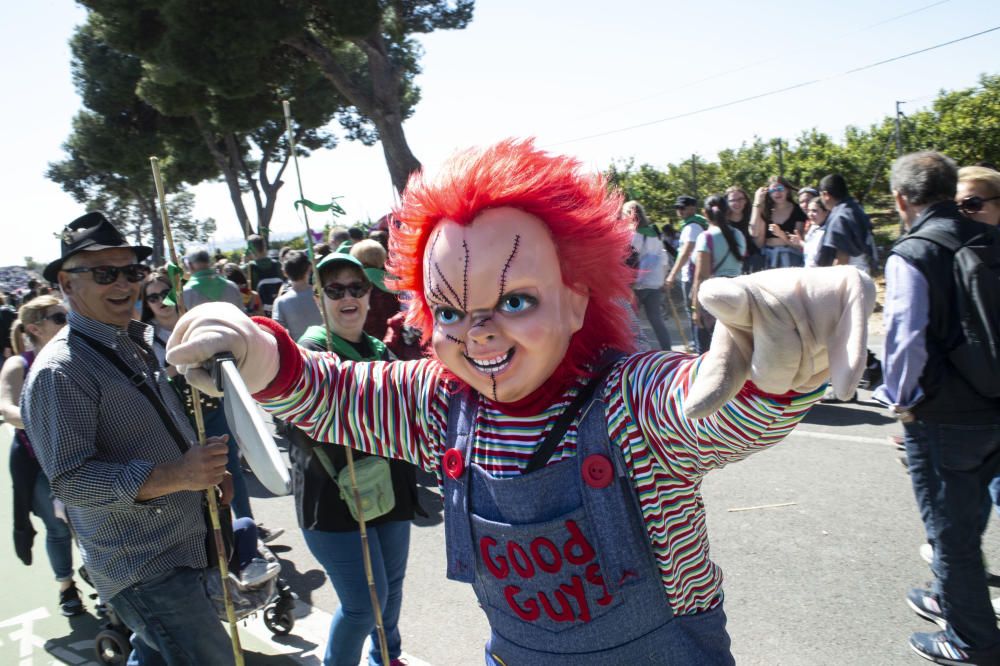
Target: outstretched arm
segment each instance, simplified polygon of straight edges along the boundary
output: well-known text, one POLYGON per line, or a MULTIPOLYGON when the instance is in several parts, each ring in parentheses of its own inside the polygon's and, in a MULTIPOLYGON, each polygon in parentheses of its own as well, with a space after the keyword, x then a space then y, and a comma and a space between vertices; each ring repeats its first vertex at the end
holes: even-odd
MULTIPOLYGON (((703 358, 671 353, 651 352, 630 357, 621 368, 622 398, 631 416, 629 421, 638 427, 644 447, 655 460, 657 465, 674 477, 695 480, 711 470, 742 459, 753 453, 778 443, 796 426, 809 409, 823 394, 819 389, 806 393, 767 394, 748 381, 729 401, 707 416, 692 418, 684 415, 689 394, 703 363, 703 358)), ((633 445, 632 456, 641 455, 633 445)))
POLYGON ((440 365, 435 361, 353 363, 340 360, 335 354, 306 351, 295 344, 282 326, 266 318, 251 320, 230 306, 216 303, 199 306, 182 317, 168 343, 168 360, 184 369, 190 382, 209 393, 218 393, 201 365, 220 352, 232 352, 247 386, 264 408, 320 441, 333 442, 383 456, 404 459, 431 471, 437 467, 438 448, 446 430, 447 397, 440 365))

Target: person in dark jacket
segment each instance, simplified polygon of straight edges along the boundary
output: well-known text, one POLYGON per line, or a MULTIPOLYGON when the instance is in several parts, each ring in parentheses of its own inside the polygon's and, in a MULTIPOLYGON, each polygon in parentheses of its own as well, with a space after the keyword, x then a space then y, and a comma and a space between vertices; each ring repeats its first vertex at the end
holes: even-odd
POLYGON ((892 167, 891 186, 900 215, 908 231, 894 246, 886 264, 886 344, 884 384, 874 394, 902 422, 911 480, 928 541, 934 550, 932 568, 936 579, 931 589, 913 588, 907 595, 907 604, 919 615, 945 628, 941 632, 912 634, 909 645, 924 658, 941 664, 1000 664, 1000 632, 989 597, 981 549, 981 533, 989 508, 987 489, 1000 461, 1000 399, 980 395, 948 354, 964 340, 957 307, 958 298, 952 271, 956 256, 944 246, 919 236, 933 232, 963 244, 977 235, 996 233, 994 228, 964 217, 955 202, 957 171, 954 161, 938 153, 926 152, 901 156, 892 167))
MULTIPOLYGON (((324 666, 358 665, 365 640, 370 634, 372 645, 368 663, 400 665, 401 638, 398 626, 410 537, 411 521, 418 510, 415 467, 405 461, 384 459, 393 495, 393 507, 378 516, 379 509, 365 508, 368 544, 390 655, 381 655, 362 557, 359 526, 343 496, 353 491, 348 482, 336 478, 347 466, 345 448, 319 445, 298 429, 293 429, 291 455, 293 484, 297 517, 310 551, 323 566, 336 591, 341 604, 333 619, 324 659, 324 666)), ((363 331, 372 287, 359 260, 349 254, 330 253, 318 265, 330 334, 321 326, 310 326, 297 343, 309 350, 335 352, 341 359, 358 362, 387 361, 394 358, 382 342, 363 331)), ((357 465, 370 456, 357 452, 353 453, 357 465)))

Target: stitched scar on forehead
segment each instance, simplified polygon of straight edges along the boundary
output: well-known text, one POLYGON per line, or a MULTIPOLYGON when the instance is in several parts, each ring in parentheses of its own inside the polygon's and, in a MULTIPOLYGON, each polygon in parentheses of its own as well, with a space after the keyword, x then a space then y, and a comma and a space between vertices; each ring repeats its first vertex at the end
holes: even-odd
POLYGON ((464 310, 468 311, 468 278, 469 256, 469 249, 466 241, 463 237, 462 245, 463 245, 464 262, 463 275, 463 294, 462 305, 464 310))
POLYGON ((456 301, 460 300, 457 294, 445 278, 437 263, 433 258, 436 244, 441 236, 442 232, 438 231, 431 244, 427 260, 425 264, 425 287, 427 291, 434 299, 455 309, 462 309, 459 305, 445 294, 438 283, 434 280, 434 276, 431 270, 433 268, 444 283, 454 295, 456 301))
POLYGON ((516 234, 514 238, 512 250, 506 261, 501 273, 500 280, 498 302, 505 292, 506 287, 507 273, 519 247, 520 235, 516 234))

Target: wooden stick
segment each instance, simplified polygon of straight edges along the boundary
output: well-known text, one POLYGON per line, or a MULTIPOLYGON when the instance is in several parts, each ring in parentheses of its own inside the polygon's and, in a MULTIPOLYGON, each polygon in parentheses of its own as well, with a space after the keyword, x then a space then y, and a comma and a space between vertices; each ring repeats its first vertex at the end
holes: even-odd
MULTIPOLYGON (((374 578, 363 508, 356 478, 353 450, 350 446, 344 447, 349 475, 357 513, 364 567, 380 648, 382 663, 387 664, 390 660, 382 614, 374 578)), ((304 204, 305 200, 295 145, 289 100, 282 103, 290 152, 293 160, 299 191, 299 199, 303 201, 302 210, 306 228, 306 240, 313 268, 314 288, 319 290, 320 308, 326 334, 328 351, 333 349, 332 333, 326 308, 318 266, 319 262, 314 251, 312 233, 308 218, 308 207, 304 204)))
MULTIPOLYGON (((224 604, 228 621, 234 658, 236 666, 244 666, 244 660, 237 627, 235 613, 229 593, 228 581, 228 567, 217 502, 214 488, 208 488, 205 493, 218 560, 224 604)), ((158 158, 153 155, 150 160, 159 203, 163 230, 172 262, 180 269, 180 264, 173 241, 169 218, 166 208, 164 191, 158 158)), ((192 397, 192 409, 195 421, 199 445, 204 446, 206 442, 204 418, 198 389, 191 385, 192 397)), ((180 271, 173 278, 176 301, 179 313, 183 315, 186 311, 183 299, 180 271)), ((190 637, 190 640, 197 640, 197 637, 190 637)))
POLYGON ((685 327, 682 323, 678 315, 677 311, 670 294, 671 287, 664 290, 668 303, 673 315, 674 319, 682 338, 685 348, 689 347, 685 329, 685 327))

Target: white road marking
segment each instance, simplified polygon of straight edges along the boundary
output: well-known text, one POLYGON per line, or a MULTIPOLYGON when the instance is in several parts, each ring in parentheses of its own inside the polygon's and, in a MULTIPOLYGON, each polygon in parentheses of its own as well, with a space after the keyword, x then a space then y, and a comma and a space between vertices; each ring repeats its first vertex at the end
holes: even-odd
POLYGON ((887 445, 887 441, 885 437, 870 437, 839 434, 830 432, 818 431, 799 429, 794 429, 788 436, 796 436, 835 441, 887 445))

